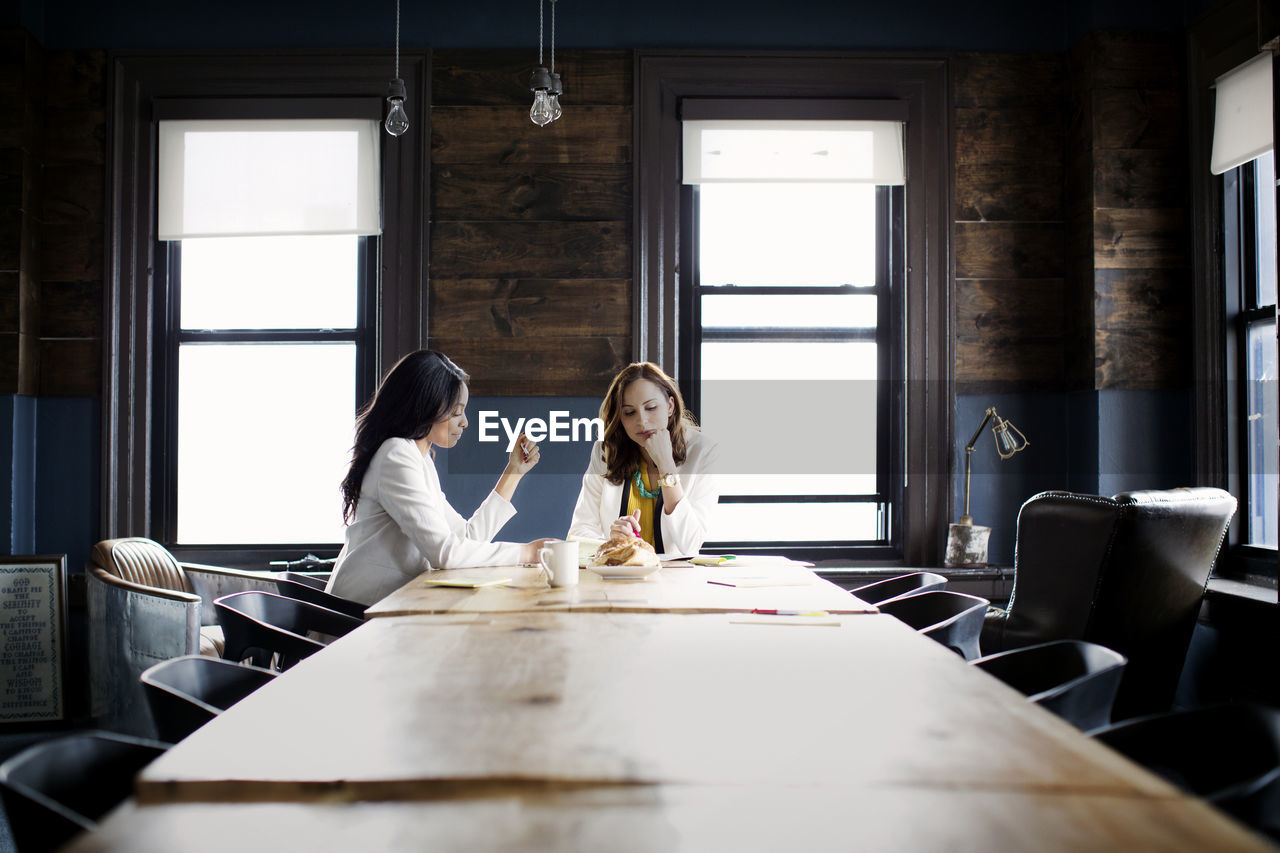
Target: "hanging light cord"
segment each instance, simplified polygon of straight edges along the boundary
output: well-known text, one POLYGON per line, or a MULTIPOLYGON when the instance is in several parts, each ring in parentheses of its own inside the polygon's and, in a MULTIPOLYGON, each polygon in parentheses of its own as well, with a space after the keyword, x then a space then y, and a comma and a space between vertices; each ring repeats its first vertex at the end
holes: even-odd
POLYGON ((399 49, 400 27, 400 1, 396 0, 396 21, 395 44, 395 78, 399 78, 399 49))
MULTIPOLYGON (((556 0, 551 0, 551 58, 550 71, 553 75, 555 72, 555 43, 556 21, 556 0)), ((540 1, 540 11, 541 9, 541 0, 540 1)))
POLYGON ((539 58, 538 63, 540 67, 543 63, 543 0, 539 0, 539 58))

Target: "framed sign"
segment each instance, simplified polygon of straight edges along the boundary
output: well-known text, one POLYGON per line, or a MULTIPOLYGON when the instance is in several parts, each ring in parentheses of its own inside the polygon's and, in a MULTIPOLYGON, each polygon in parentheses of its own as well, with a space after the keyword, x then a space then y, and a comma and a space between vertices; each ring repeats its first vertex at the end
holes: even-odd
POLYGON ((66 559, 64 555, 0 556, 0 723, 34 723, 61 720, 65 712, 64 672, 66 637, 66 559))

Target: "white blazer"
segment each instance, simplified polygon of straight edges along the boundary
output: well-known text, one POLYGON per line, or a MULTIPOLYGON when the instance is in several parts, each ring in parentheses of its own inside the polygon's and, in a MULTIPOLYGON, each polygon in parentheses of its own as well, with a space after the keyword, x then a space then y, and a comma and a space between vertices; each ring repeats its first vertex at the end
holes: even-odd
POLYGON ((421 573, 430 569, 513 564, 519 561, 521 544, 489 541, 516 512, 511 503, 492 491, 468 521, 447 502, 432 460, 422 455, 412 438, 388 438, 376 452, 363 479, 354 519, 346 529, 345 541, 326 589, 331 593, 366 604, 375 603, 421 573))
MULTIPOLYGON (((676 468, 685 495, 671 513, 659 512, 656 527, 661 531, 663 550, 670 554, 697 554, 707 537, 718 503, 719 489, 714 470, 718 447, 698 430, 689 430, 686 460, 676 468)), ((602 442, 596 442, 592 449, 588 470, 584 474, 568 535, 594 539, 607 539, 609 526, 620 516, 624 489, 628 484, 614 484, 607 481, 602 442)))

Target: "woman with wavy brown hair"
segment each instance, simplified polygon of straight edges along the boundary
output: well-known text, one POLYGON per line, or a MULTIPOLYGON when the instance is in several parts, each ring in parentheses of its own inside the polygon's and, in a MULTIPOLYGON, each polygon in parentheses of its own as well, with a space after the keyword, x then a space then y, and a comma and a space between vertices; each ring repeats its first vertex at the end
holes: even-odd
POLYGON ((604 424, 604 438, 593 446, 568 535, 591 539, 608 539, 615 535, 641 536, 660 553, 696 554, 705 540, 718 499, 718 488, 712 473, 716 452, 715 444, 705 437, 685 406, 676 382, 651 362, 629 364, 615 377, 600 407, 600 417, 604 424))

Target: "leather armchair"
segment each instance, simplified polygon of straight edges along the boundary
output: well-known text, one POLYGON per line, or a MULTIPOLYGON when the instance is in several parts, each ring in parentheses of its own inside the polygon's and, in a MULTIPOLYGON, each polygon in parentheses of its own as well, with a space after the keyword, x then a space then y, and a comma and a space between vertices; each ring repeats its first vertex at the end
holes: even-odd
POLYGON ((1024 503, 1018 515, 1014 587, 1007 609, 991 608, 984 623, 980 646, 988 653, 1055 640, 1074 639, 1105 645, 1129 659, 1115 704, 1115 719, 1167 710, 1171 705, 1208 579, 1237 503, 1232 495, 1215 487, 1125 492, 1111 498, 1057 491, 1039 493, 1024 503))
POLYGON ((141 673, 156 663, 189 654, 221 655, 222 635, 212 601, 231 592, 251 590, 275 591, 275 572, 253 572, 178 562, 168 550, 152 540, 136 537, 102 541, 95 545, 86 572, 88 599, 91 713, 102 727, 152 737, 156 736, 140 680, 141 673))

